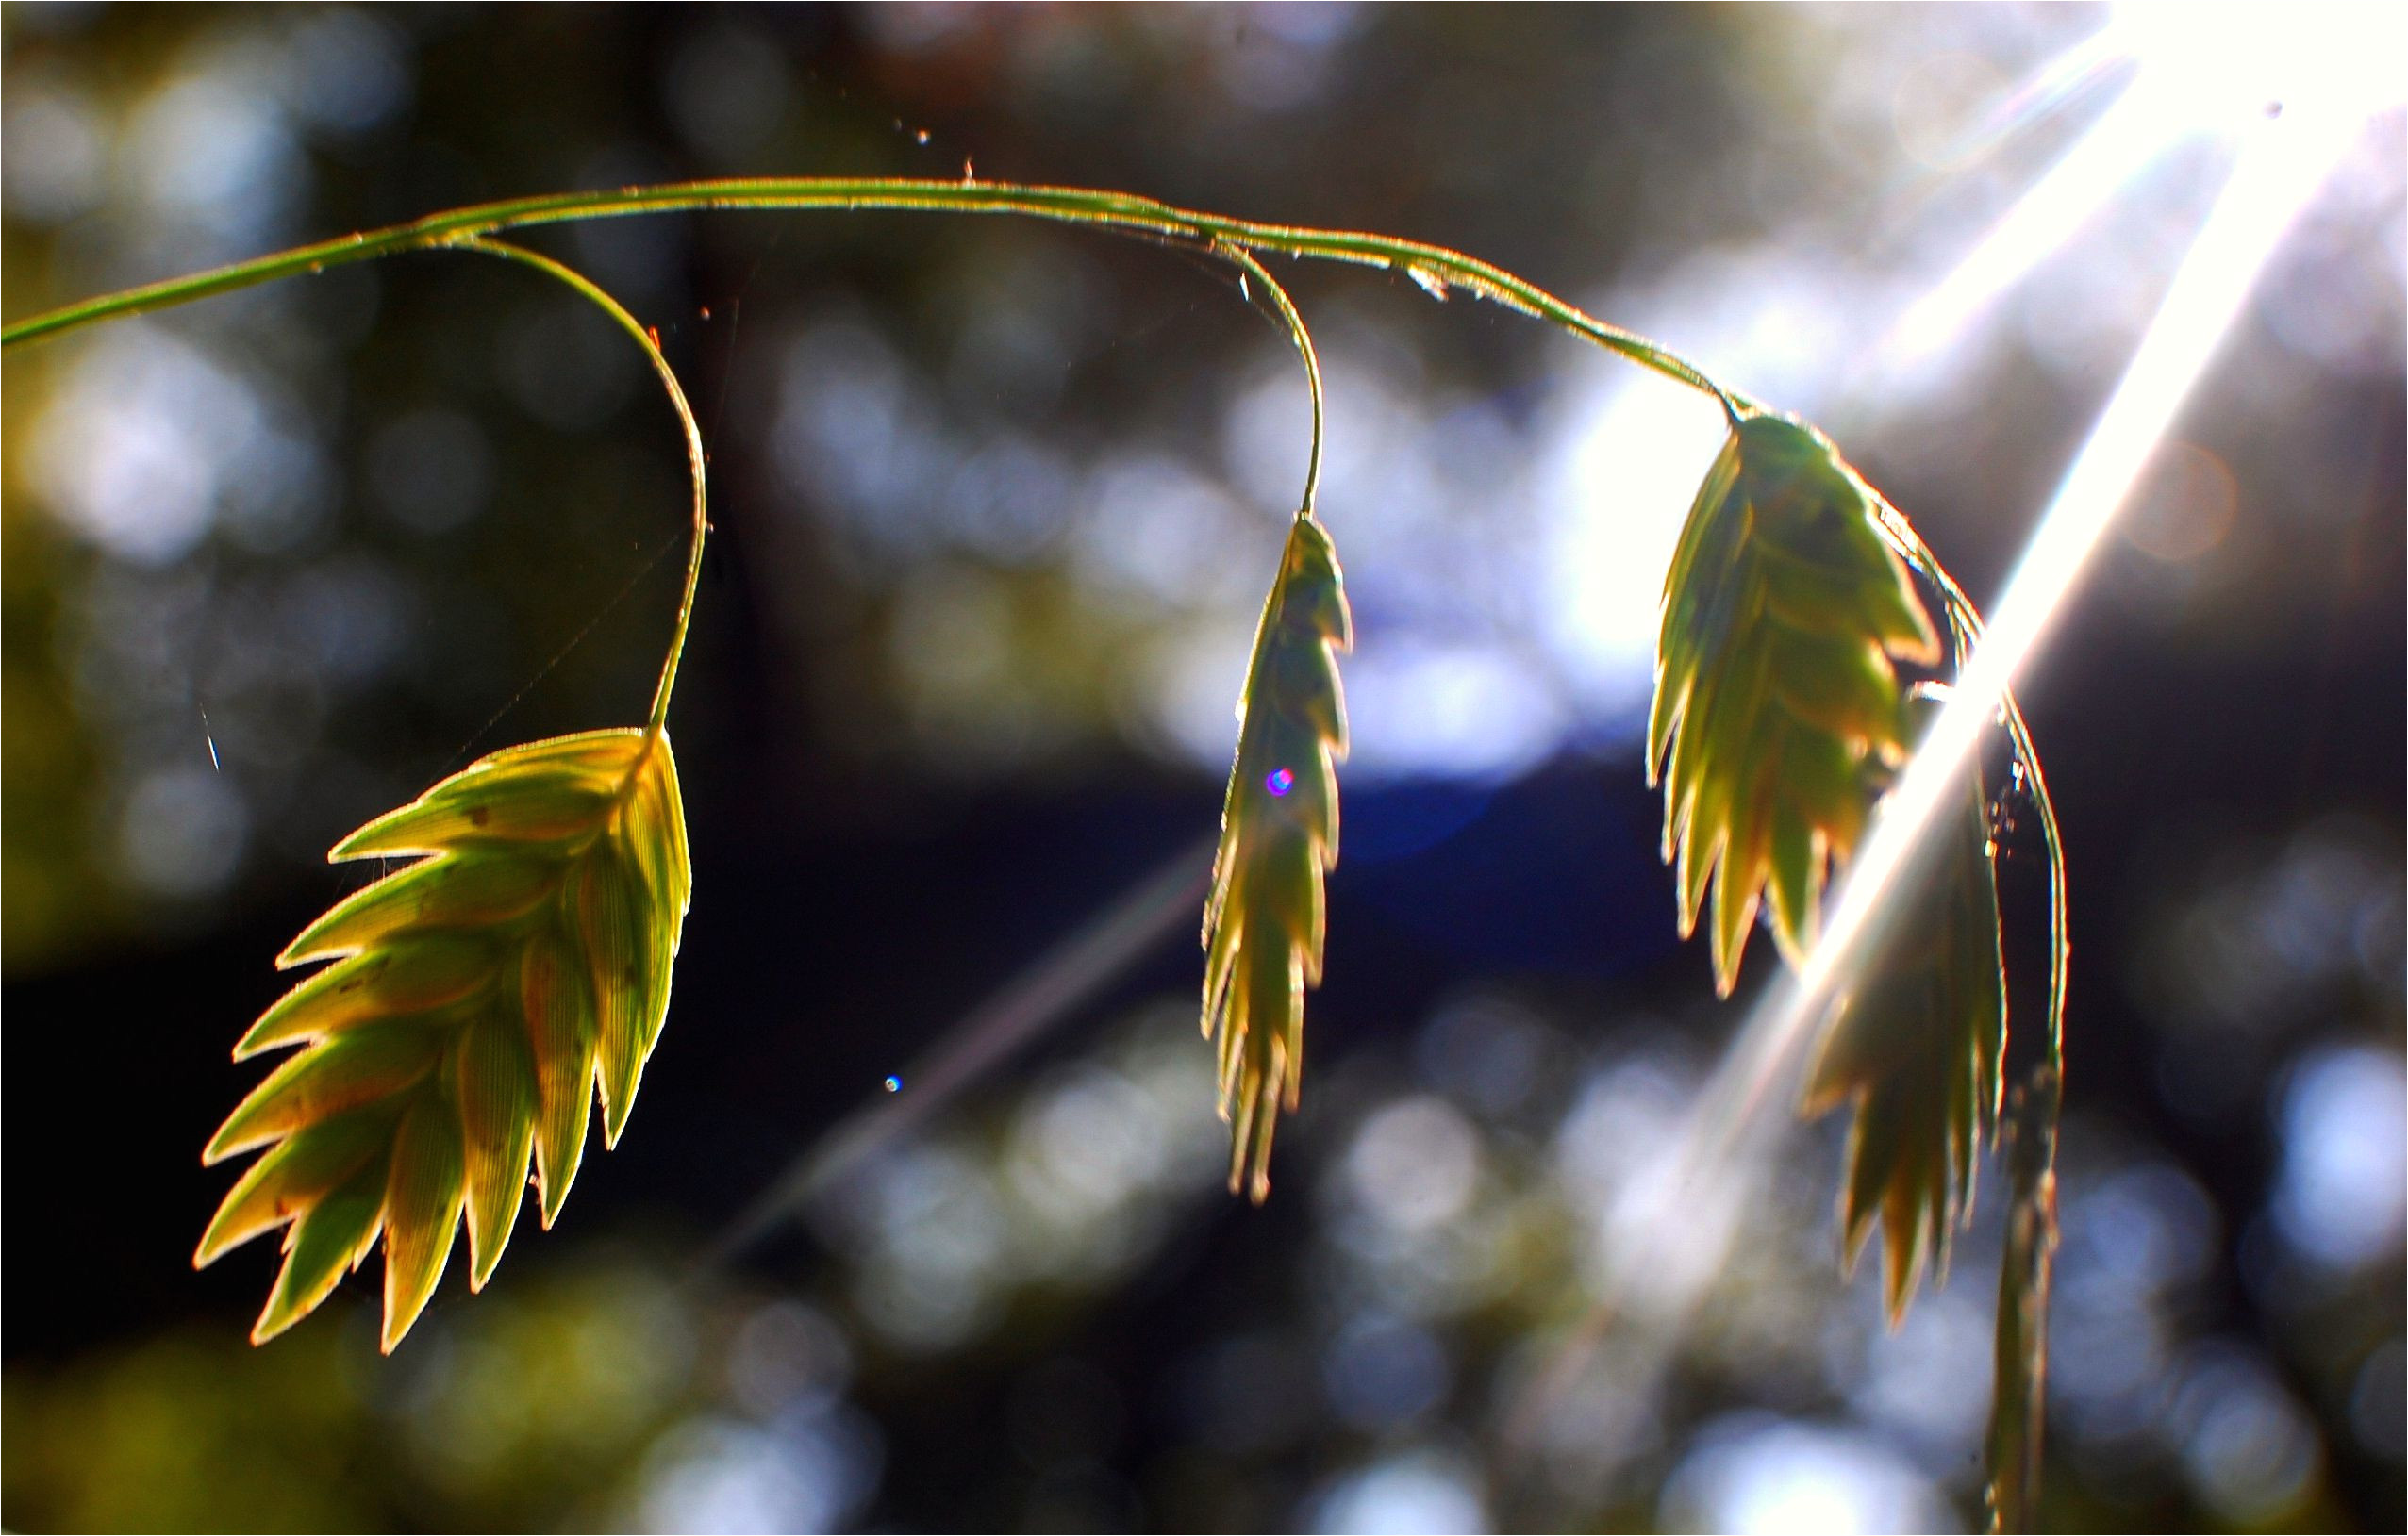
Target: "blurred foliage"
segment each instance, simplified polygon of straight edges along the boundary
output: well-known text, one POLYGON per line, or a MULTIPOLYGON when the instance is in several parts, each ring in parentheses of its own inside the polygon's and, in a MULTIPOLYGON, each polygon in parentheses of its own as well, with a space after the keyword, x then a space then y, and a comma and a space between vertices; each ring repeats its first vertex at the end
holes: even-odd
MULTIPOLYGON (((1331 382, 1328 488, 1360 631, 1349 667, 1348 864, 1336 872, 1314 1091, 1284 1127, 1282 1195, 1258 1214, 1229 1207, 1185 943, 812 1205, 805 1229, 703 1279, 710 1231, 800 1152, 822 1144, 955 1012, 1212 820, 1232 705, 1294 491, 1304 406, 1286 341, 1214 274, 1138 244, 972 221, 689 217, 543 236, 653 323, 686 378, 712 447, 718 529, 676 722, 703 903, 680 962, 680 1019, 621 1153, 582 1175, 577 1209, 471 1305, 440 1289, 408 1345, 378 1363, 364 1281, 264 1352, 239 1343, 267 1255, 188 1268, 221 1181, 192 1164, 241 1075, 223 1060, 244 1017, 273 999, 269 957, 350 885, 323 852, 348 828, 506 742, 633 718, 654 677, 683 536, 680 448, 622 337, 525 274, 428 255, 12 353, 0 375, 0 909, 6 913, 9 1238, 2 1505, 10 1528, 1754 1528, 1806 1510, 1876 1528, 1963 1526, 1975 1479, 1999 1202, 1985 1201, 1955 1256, 1956 1280, 1884 1330, 1877 1284, 1842 1286, 1835 1124, 1787 1143, 1758 1186, 1733 1195, 1751 1238, 1683 1328, 1623 1326, 1567 1369, 1614 1251, 1616 1203, 1642 1197, 1731 1016, 1702 1001, 1710 966, 1674 947, 1639 787, 1646 659, 1681 511, 1723 432, 1720 417, 1488 307, 1438 306, 1401 278, 1297 271, 1331 382), (93 1149, 87 1109, 57 1087, 118 1041, 114 1131, 93 1149)), ((841 9, 13 7, 0 12, 0 262, 11 318, 55 301, 487 195, 742 172, 955 173, 1121 187, 1258 216, 1438 239, 1530 274, 1823 422, 1981 597, 1991 593, 2121 364, 2228 158, 2193 131, 2133 173, 2055 256, 1906 385, 1877 342, 2101 117, 2125 77, 2110 70, 2005 128, 1986 116, 2103 17, 2089 8, 861 8, 841 9)), ((2267 274, 2026 687, 2080 881, 2044 1527, 2397 1529, 2402 1521, 2403 158, 2395 108, 2333 176, 2267 274)), ((2037 877, 2006 828, 2003 901, 2037 877)))

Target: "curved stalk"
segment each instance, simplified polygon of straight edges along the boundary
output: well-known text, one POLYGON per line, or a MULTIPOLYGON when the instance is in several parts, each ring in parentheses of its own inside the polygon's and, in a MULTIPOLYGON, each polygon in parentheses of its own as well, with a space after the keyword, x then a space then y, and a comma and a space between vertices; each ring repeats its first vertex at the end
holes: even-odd
POLYGON ((1311 415, 1311 435, 1306 479, 1297 517, 1304 518, 1315 510, 1323 459, 1325 415, 1323 380, 1315 347, 1297 307, 1285 290, 1254 256, 1239 246, 1217 245, 1214 253, 1238 266, 1247 276, 1264 288, 1304 363, 1307 375, 1311 415))
MULTIPOLYGON (((2048 1037, 2045 1065, 2051 1071, 2062 1071, 2062 1037, 2070 950, 2067 910, 2066 866, 2058 821, 2041 761, 2019 704, 2011 689, 2001 694, 2001 712, 2027 792, 2038 815, 2048 867, 2051 928, 2050 971, 2047 1000, 2048 1037)), ((1910 564, 1940 590, 1958 652, 1957 666, 1981 639, 1985 629, 1978 609, 1917 532, 1892 508, 1883 523, 1910 564)))
MULTIPOLYGON (((2001 1268, 1995 1324, 1993 1404, 1985 1434, 1985 1494, 1994 1533, 2033 1530, 2040 1489, 2045 1420, 2049 1313, 2058 1232, 2054 1168, 2063 1084, 2062 1039, 2069 950, 2066 900, 2066 863, 2054 806, 2027 722, 2011 690, 2001 695, 2001 712, 2025 786, 2038 816, 2048 865, 2051 942, 2046 1037, 2038 1056, 2008 1088, 2000 1140, 2009 1165, 2007 1229, 2001 1268)), ((1884 524, 1907 559, 1940 589, 1959 667, 1985 632, 1979 611, 1917 533, 1893 512, 1884 524)))
POLYGON ((605 290, 570 267, 532 250, 472 234, 441 240, 441 248, 480 252, 527 266, 561 281, 598 306, 636 340, 659 377, 683 427, 688 453, 692 497, 692 536, 686 576, 669 649, 662 666, 647 723, 648 736, 656 738, 664 729, 667 711, 697 594, 706 537, 708 531, 705 453, 698 423, 681 386, 652 333, 605 290))
POLYGON ((1370 233, 1258 223, 1187 208, 1128 194, 1087 189, 913 178, 759 178, 656 185, 500 201, 448 210, 412 222, 331 239, 70 305, 0 328, 0 348, 11 347, 108 318, 154 310, 303 273, 540 224, 671 211, 797 209, 876 209, 1017 215, 1141 233, 1216 250, 1263 251, 1382 268, 1413 275, 1420 282, 1457 287, 1550 323, 1713 397, 1735 421, 1750 405, 1674 352, 1593 316, 1511 272, 1447 247, 1370 233))

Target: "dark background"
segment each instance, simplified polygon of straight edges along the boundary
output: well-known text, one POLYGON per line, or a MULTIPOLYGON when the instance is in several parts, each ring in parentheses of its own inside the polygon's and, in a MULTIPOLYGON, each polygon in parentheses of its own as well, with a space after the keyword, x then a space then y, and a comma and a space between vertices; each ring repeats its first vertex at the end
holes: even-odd
MULTIPOLYGON (((485 1296, 455 1274, 390 1361, 374 1353, 373 1264, 290 1336, 241 1341, 273 1269, 256 1245, 195 1275, 190 1249, 228 1174, 195 1150, 257 1072, 225 1061, 281 944, 357 883, 321 851, 474 756, 520 740, 639 718, 674 601, 682 455, 639 356, 573 300, 501 263, 426 255, 212 302, 9 355, 5 375, 6 1520, 13 1528, 1971 1527, 1986 1403, 1996 1179, 1945 1287, 1882 1330, 1872 1280, 1837 1276, 1831 1211, 1841 1125, 1808 1127, 1748 1195, 1740 1239, 1686 1328, 1609 1330, 1551 1396, 1536 1385, 1594 1306, 1611 1227, 1772 965, 1763 945, 1731 1004, 1674 934, 1635 737, 1669 533, 1714 442, 1713 411, 1534 323, 1400 277, 1293 267, 1333 388, 1327 518, 1349 565, 1354 754, 1304 1108, 1284 1130, 1266 1209, 1220 1194, 1185 904, 1124 966, 1033 1015, 1038 1038, 727 1253, 728 1230, 851 1115, 906 1108, 948 1030, 1178 860, 1200 869, 1246 642, 1302 472, 1304 395, 1282 339, 1202 263, 1138 242, 988 219, 678 215, 540 233, 655 325, 712 447, 715 529, 674 721, 697 877, 671 1019, 626 1140, 588 1164, 556 1232, 529 1223, 485 1296)), ((1937 360, 1910 370, 1882 339, 2137 74, 2187 66, 2105 54, 2052 93, 2016 91, 2101 28, 2087 8, 9 8, 5 15, 6 313, 476 199, 722 173, 954 175, 1112 187, 1248 217, 1436 239, 1499 262, 1809 413, 1905 511, 1980 601, 1998 591, 2232 161, 2239 123, 2170 123, 2151 155, 1937 360)), ((2066 1199, 2044 1524, 2084 1528, 2398 1528, 2402 1521, 2402 116, 2379 114, 2281 251, 2024 681, 2072 865, 2066 1199)), ((2005 849, 2018 1020, 2039 971, 2036 845, 2005 849)))

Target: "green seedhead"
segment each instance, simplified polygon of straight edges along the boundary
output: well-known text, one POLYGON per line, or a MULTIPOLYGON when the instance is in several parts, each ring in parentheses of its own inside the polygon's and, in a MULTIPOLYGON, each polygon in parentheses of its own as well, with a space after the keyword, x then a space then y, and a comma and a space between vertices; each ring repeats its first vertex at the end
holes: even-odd
POLYGON ((616 1145, 663 1021, 690 884, 680 793, 666 735, 621 728, 554 738, 491 754, 344 839, 329 860, 425 856, 337 904, 278 956, 279 967, 333 961, 273 1004, 235 1048, 236 1059, 301 1045, 224 1123, 203 1155, 207 1164, 266 1146, 224 1199, 194 1255, 199 1266, 256 1236, 283 1226, 285 1263, 252 1336, 262 1343, 313 1310, 383 1234, 387 1247, 382 1345, 389 1353, 414 1322, 440 1276, 463 1212, 469 1231, 472 1290, 483 1288, 507 1243, 534 1162, 543 1226, 555 1220, 581 1161, 593 1093, 602 1094, 606 1145, 616 1145))
MULTIPOLYGON (((1866 972, 1841 999, 1806 1085, 1802 1112, 1816 1116, 1847 1102, 1856 1109, 1839 1201, 1845 1258, 1852 1268, 1877 1216, 1883 1228, 1885 1297, 1893 1324, 1903 1315, 1928 1263, 1945 1271, 1953 1232, 1970 1213, 1983 1149, 1996 1131, 2007 1020, 1998 907, 1989 844, 1986 801, 1977 771, 1958 803, 1933 834, 1939 843, 1919 881, 1900 894, 1893 922, 1866 972)), ((1910 706, 1918 716, 1935 711, 1935 690, 1927 690, 1910 706)))
POLYGON ((1903 753, 1906 738, 1894 658, 1927 664, 1936 659, 1936 637, 1903 565, 1877 524, 1879 500, 1816 429, 1789 418, 1757 414, 1739 422, 1708 474, 1683 530, 1666 585, 1647 759, 1651 785, 1660 777, 1665 790, 1664 858, 1676 866, 1681 933, 1693 933, 1712 877, 1711 940, 1718 992, 1729 995, 1762 896, 1769 886, 1775 940, 1794 964, 1811 950, 1828 866, 1851 851, 1863 827, 1871 770, 1903 753))
POLYGON ((1221 1114, 1233 1127, 1231 1189, 1245 1187, 1257 1203, 1269 1196, 1268 1164, 1278 1114, 1299 1105, 1304 989, 1320 983, 1325 927, 1323 873, 1337 860, 1338 801, 1335 763, 1347 750, 1346 723, 1335 653, 1351 646, 1351 619, 1334 546, 1320 521, 1301 512, 1290 527, 1280 574, 1263 612, 1240 703, 1242 725, 1228 788, 1203 935, 1206 957, 1202 1027, 1217 1047, 1221 1114))

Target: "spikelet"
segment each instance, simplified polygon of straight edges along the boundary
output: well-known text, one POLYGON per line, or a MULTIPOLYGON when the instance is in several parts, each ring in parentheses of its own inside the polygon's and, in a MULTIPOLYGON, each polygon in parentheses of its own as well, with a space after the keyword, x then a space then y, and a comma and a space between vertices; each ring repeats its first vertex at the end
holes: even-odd
POLYGON ((1334 762, 1346 753, 1346 724, 1335 653, 1351 646, 1351 619, 1334 547, 1324 528, 1308 513, 1300 513, 1290 528, 1280 572, 1260 621, 1239 711, 1241 721, 1202 935, 1206 956, 1202 1028, 1217 1047, 1221 1115, 1232 1125, 1231 1191, 1246 1188, 1257 1204, 1269 1195, 1268 1167, 1277 1115, 1299 1105, 1304 989, 1320 983, 1325 926, 1323 876, 1338 856, 1338 801, 1334 762))
POLYGON ((463 1212, 470 1235, 471 1290, 481 1289, 507 1246, 535 1161, 543 1226, 552 1225, 578 1169, 594 1090, 604 1098, 606 1145, 616 1145, 662 1023, 690 884, 682 807, 672 751, 664 735, 608 730, 549 739, 490 755, 342 840, 329 861, 428 855, 344 900, 298 936, 276 960, 280 968, 332 960, 267 1010, 235 1048, 235 1059, 302 1045, 241 1103, 207 1147, 205 1164, 265 1146, 223 1202, 195 1252, 196 1268, 249 1239, 284 1226, 284 1264, 251 1337, 263 1343, 311 1312, 384 1234, 386 1254, 382 1346, 389 1353, 414 1322, 440 1277, 463 1212))
POLYGON ((1794 965, 1811 950, 1828 867, 1852 849, 1863 827, 1870 774, 1903 751, 1901 693, 1892 658, 1929 664, 1937 657, 1935 635, 1903 565, 1878 527, 1881 501, 1814 428, 1791 418, 1759 414, 1741 422, 1710 470, 1683 530, 1666 583, 1648 746, 1649 779, 1665 789, 1664 859, 1675 865, 1681 934, 1693 933, 1712 876, 1711 939, 1717 992, 1729 995, 1761 898, 1769 886, 1775 941, 1794 965))
MULTIPOLYGON (((1999 916, 1981 774, 1973 769, 1965 794, 1932 831, 1937 845, 1914 884, 1894 898, 1894 926, 1881 938, 1860 981, 1839 999, 1805 1087, 1802 1112, 1816 1116, 1847 1102, 1855 1108, 1839 1199, 1844 1261, 1852 1269, 1878 1216, 1883 1231, 1885 1297, 1892 1325, 1902 1317, 1928 1263, 1944 1275, 1953 1233, 1971 1212, 1981 1154, 1996 1131, 2007 1021, 1999 916)), ((1941 690, 1926 687, 1909 706, 1918 716, 1935 712, 1941 690)))

